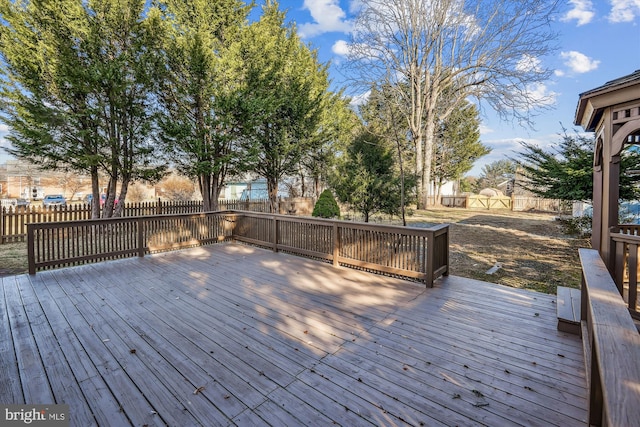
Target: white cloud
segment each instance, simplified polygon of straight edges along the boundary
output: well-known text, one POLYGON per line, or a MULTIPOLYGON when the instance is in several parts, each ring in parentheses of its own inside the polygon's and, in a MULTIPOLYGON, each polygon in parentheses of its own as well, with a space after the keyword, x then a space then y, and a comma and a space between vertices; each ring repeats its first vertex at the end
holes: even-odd
POLYGON ((493 129, 483 124, 480 124, 479 128, 481 136, 482 135, 486 135, 495 132, 493 129))
POLYGON ((608 20, 613 23, 628 22, 632 22, 636 17, 640 17, 640 0, 611 0, 612 9, 608 17, 608 20))
POLYGON ((9 127, 5 124, 4 123, 0 123, 0 133, 5 133, 9 131, 9 127))
POLYGON ((337 55, 343 56, 347 56, 349 53, 349 43, 344 40, 338 40, 333 44, 332 48, 332 52, 337 55))
POLYGON ((516 65, 516 70, 522 72, 541 72, 541 60, 533 56, 529 55, 524 55, 516 65))
POLYGON ((593 9, 593 5, 591 0, 570 0, 569 3, 573 5, 573 8, 566 13, 567 14, 562 17, 562 21, 568 21, 577 20, 577 25, 579 26, 584 25, 590 23, 593 19, 595 15, 593 9))
POLYGON ((362 4, 361 0, 351 0, 350 2, 349 9, 350 13, 354 15, 358 14, 362 8, 362 4))
POLYGON ((575 51, 569 51, 567 52, 561 52, 561 58, 565 59, 564 64, 571 69, 574 73, 584 73, 595 70, 598 66, 600 62, 599 60, 595 60, 579 52, 575 51))
POLYGON ((356 95, 352 97, 350 104, 352 106, 359 106, 365 104, 368 100, 369 97, 371 93, 371 91, 370 90, 360 94, 356 95))
POLYGON ((308 38, 329 32, 350 32, 352 23, 346 19, 346 14, 339 4, 339 0, 304 0, 303 8, 309 10, 314 22, 310 23, 303 23, 298 26, 299 33, 302 38, 308 38))
POLYGON ((565 72, 562 70, 558 69, 554 71, 554 75, 558 77, 561 77, 565 75, 565 72))
POLYGON ((549 90, 545 84, 539 83, 528 85, 527 90, 527 94, 528 98, 532 100, 536 104, 542 106, 547 106, 555 104, 556 100, 558 94, 554 92, 549 90))

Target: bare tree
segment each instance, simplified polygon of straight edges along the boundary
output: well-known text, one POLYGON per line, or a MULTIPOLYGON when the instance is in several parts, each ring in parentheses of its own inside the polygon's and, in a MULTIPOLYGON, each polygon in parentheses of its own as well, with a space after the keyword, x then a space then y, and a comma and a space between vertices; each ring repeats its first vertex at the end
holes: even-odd
POLYGON ((185 201, 192 200, 195 189, 194 183, 189 178, 180 175, 172 174, 164 179, 160 184, 162 188, 163 196, 170 200, 179 201, 185 201))
POLYGON ((511 117, 531 127, 534 111, 548 105, 552 97, 545 92, 544 82, 551 76, 551 70, 544 67, 540 58, 554 51, 556 35, 549 26, 558 8, 559 0, 360 0, 360 9, 354 25, 350 47, 348 66, 354 79, 367 88, 378 82, 386 82, 397 91, 404 107, 399 111, 407 122, 416 152, 416 173, 419 178, 418 204, 421 209, 427 206, 436 129, 436 123, 444 120, 469 97, 486 102, 503 118, 511 117), (444 95, 446 108, 440 108, 444 95))

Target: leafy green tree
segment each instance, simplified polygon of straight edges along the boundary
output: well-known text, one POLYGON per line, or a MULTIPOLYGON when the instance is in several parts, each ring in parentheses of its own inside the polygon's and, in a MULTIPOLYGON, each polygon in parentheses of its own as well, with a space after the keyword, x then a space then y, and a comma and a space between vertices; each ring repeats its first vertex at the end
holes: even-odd
POLYGON ((508 159, 502 159, 483 166, 481 176, 479 180, 479 188, 496 188, 506 181, 514 178, 516 170, 516 162, 508 159))
POLYGON ((311 151, 314 138, 329 96, 327 67, 319 64, 316 53, 302 43, 296 32, 295 26, 284 24, 285 14, 279 11, 277 2, 268 1, 258 22, 252 24, 244 31, 238 50, 244 70, 242 88, 236 99, 242 147, 250 156, 245 169, 265 177, 272 211, 277 212, 277 196, 278 184, 284 176, 296 174, 303 155, 311 151))
POLYGON ((328 181, 329 177, 328 173, 334 167, 337 154, 343 152, 344 148, 353 137, 354 131, 360 122, 353 110, 349 106, 349 100, 343 97, 341 93, 331 93, 325 99, 325 103, 316 132, 312 134, 310 147, 303 155, 301 159, 298 173, 301 184, 303 197, 307 196, 306 180, 311 180, 313 185, 313 193, 317 198, 322 192, 323 187, 328 181))
MULTIPOLYGON (((518 166, 522 169, 525 180, 518 184, 541 197, 571 201, 587 201, 592 199, 593 193, 593 148, 595 143, 592 137, 587 137, 579 134, 569 135, 565 131, 559 144, 548 152, 536 145, 522 142, 523 152, 519 153, 518 166)), ((621 157, 620 190, 620 198, 624 200, 636 200, 640 194, 638 187, 640 176, 625 172, 640 169, 640 154, 634 149, 623 150, 621 157)))
MULTIPOLYGON (((332 182, 333 187, 339 200, 344 203, 348 203, 352 208, 364 216, 364 221, 368 222, 371 214, 378 212, 390 214, 400 214, 401 179, 395 170, 393 146, 387 143, 379 136, 364 129, 348 148, 346 154, 336 169, 332 182)), ((405 185, 414 186, 416 181, 410 182, 405 181, 405 185)))
POLYGON ((403 223, 406 227, 406 219, 405 210, 408 198, 406 192, 414 190, 414 186, 406 186, 410 183, 415 183, 415 175, 407 173, 407 169, 413 169, 407 163, 411 164, 415 163, 415 156, 411 149, 411 145, 407 137, 409 130, 405 120, 399 111, 404 108, 397 98, 397 93, 391 89, 389 84, 383 84, 372 87, 367 102, 360 107, 360 113, 367 129, 381 138, 395 148, 396 163, 395 163, 400 181, 400 190, 398 202, 403 223))
POLYGON ((313 217, 329 218, 340 217, 340 209, 330 189, 327 189, 322 192, 315 205, 312 214, 313 217))
POLYGON ((461 192, 466 193, 477 192, 478 180, 474 177, 470 177, 466 176, 468 177, 463 177, 459 182, 460 186, 459 188, 461 192))
POLYGON ((177 168, 184 174, 197 179, 205 211, 217 210, 219 195, 227 176, 233 174, 242 154, 235 146, 236 134, 233 119, 233 98, 238 83, 241 79, 238 59, 231 46, 239 35, 250 8, 239 0, 165 0, 163 9, 167 32, 165 47, 166 72, 157 79, 162 82, 160 92, 163 109, 160 118, 161 135, 177 168))
MULTIPOLYGON (((115 211, 116 189, 120 188, 119 200, 124 203, 129 183, 134 179, 151 180, 157 178, 164 169, 152 144, 154 107, 153 76, 158 65, 156 53, 159 49, 159 13, 155 7, 145 8, 145 0, 95 0, 84 2, 77 0, 61 0, 54 2, 18 2, 0 0, 0 15, 4 23, 0 28, 0 73, 2 80, 0 91, 2 119, 10 129, 11 154, 49 169, 78 171, 91 174, 93 199, 98 200, 100 194, 99 173, 103 172, 108 178, 108 196, 102 216, 120 215, 123 203, 119 203, 115 211)), ((100 213, 97 203, 92 215, 97 218, 100 213)))
POLYGON ((481 143, 480 137, 478 111, 474 105, 466 102, 443 121, 439 123, 439 129, 436 135, 436 142, 434 150, 433 180, 437 185, 439 197, 441 187, 445 182, 459 179, 472 168, 476 160, 485 155, 490 153, 491 149, 481 143))

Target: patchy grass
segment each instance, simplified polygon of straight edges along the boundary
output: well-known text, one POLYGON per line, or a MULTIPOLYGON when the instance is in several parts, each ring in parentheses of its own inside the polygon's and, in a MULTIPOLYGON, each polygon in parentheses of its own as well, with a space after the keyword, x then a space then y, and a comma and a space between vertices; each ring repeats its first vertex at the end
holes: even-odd
POLYGON ((407 223, 450 223, 450 252, 451 274, 505 285, 518 288, 524 288, 554 294, 557 286, 579 287, 581 274, 578 253, 578 247, 590 247, 589 238, 578 238, 566 233, 564 223, 555 214, 501 211, 475 211, 451 208, 441 208, 415 212, 407 223), (498 263, 502 266, 495 273, 487 275, 487 271, 498 263))
POLYGON ((27 252, 27 247, 26 242, 21 242, 17 243, 9 243, 0 245, 0 277, 9 275, 25 273, 28 271, 27 252))

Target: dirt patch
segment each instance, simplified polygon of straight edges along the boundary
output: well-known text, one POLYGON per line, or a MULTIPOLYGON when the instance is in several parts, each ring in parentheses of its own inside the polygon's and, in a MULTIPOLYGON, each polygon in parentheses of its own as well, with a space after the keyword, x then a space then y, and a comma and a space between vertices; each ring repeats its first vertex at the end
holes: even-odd
POLYGON ((591 247, 587 238, 579 238, 565 234, 563 226, 555 214, 501 211, 492 212, 445 208, 417 212, 407 221, 411 223, 450 223, 450 254, 451 274, 521 288, 525 288, 554 294, 557 286, 579 287, 581 274, 578 253, 578 247, 591 247), (497 262, 500 266, 494 274, 486 274, 497 262))

